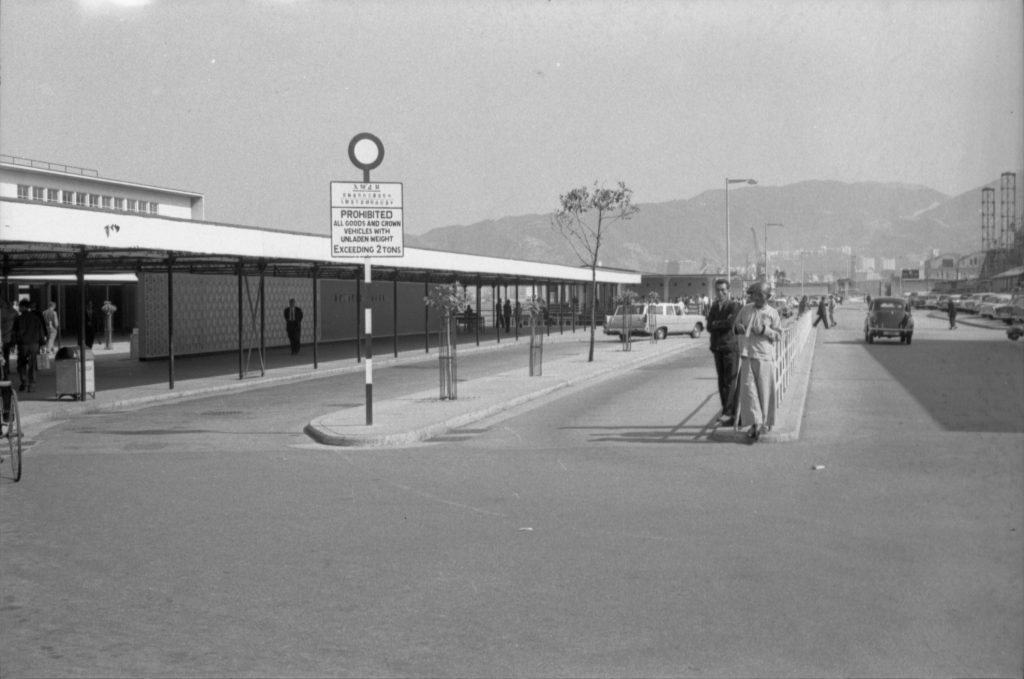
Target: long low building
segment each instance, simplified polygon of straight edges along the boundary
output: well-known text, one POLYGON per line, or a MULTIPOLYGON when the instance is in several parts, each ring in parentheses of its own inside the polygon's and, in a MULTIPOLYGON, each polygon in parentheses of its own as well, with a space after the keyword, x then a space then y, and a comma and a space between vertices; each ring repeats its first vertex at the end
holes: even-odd
MULTIPOLYGON (((115 327, 123 332, 136 331, 139 359, 287 345, 282 313, 291 297, 306 310, 302 341, 314 343, 362 337, 363 306, 372 306, 374 337, 421 334, 437 327, 436 315, 423 302, 431 284, 459 282, 484 323, 496 313, 496 299, 521 301, 534 294, 546 300, 557 322, 576 322, 584 312, 592 277, 589 268, 404 247, 403 257, 344 259, 331 256, 331 237, 204 221, 203 194, 102 178, 95 171, 6 156, 0 158, 0 270, 5 298, 29 297, 42 307, 56 300, 63 327, 87 334, 87 318, 96 316, 106 300, 116 307, 115 327), (371 268, 372 284, 363 283, 365 265, 371 268)), ((640 273, 602 268, 596 272, 595 298, 602 314, 622 287, 640 283, 640 273)))

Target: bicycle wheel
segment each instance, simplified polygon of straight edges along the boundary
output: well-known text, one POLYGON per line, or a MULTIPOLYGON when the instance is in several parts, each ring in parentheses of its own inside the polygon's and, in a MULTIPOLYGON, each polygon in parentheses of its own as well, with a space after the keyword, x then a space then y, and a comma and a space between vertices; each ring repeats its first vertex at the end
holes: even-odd
POLYGON ((3 435, 7 440, 9 450, 6 461, 10 464, 12 481, 17 482, 21 479, 22 461, 22 433, 20 425, 20 416, 16 394, 12 393, 8 421, 4 423, 3 435))

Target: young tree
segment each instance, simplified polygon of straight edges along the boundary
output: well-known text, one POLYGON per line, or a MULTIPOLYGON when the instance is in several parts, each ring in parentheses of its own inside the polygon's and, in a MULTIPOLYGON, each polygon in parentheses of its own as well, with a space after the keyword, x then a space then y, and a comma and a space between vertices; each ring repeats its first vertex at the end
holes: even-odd
POLYGON ((552 225, 566 240, 583 265, 591 269, 591 284, 589 292, 590 317, 590 338, 588 362, 592 362, 594 357, 596 314, 596 271, 605 228, 616 222, 628 220, 640 209, 632 203, 632 191, 622 182, 618 182, 616 188, 610 189, 600 186, 595 182, 593 189, 584 186, 573 189, 559 198, 560 207, 552 216, 552 225))

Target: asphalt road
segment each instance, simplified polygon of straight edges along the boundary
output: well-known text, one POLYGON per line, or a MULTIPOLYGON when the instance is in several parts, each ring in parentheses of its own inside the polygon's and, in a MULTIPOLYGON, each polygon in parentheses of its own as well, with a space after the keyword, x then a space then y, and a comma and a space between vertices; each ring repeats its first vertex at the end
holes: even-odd
MULTIPOLYGON (((317 446, 300 433, 313 412, 361 404, 362 383, 322 380, 142 410, 82 417, 42 432, 26 456, 25 479, 0 486, 0 675, 5 677, 528 676, 909 676, 1020 677, 1024 666, 1024 553, 1021 500, 1024 487, 1024 346, 988 329, 946 330, 943 322, 920 315, 913 345, 862 342, 857 311, 843 309, 838 329, 819 330, 804 427, 799 443, 751 446, 707 441, 705 419, 672 398, 683 389, 711 395, 715 385, 703 341, 670 360, 481 422, 424 445, 384 450, 350 450, 317 446)), ((375 385, 420 389, 436 381, 435 366, 425 363, 375 373, 375 385)), ((467 375, 494 359, 467 355, 467 375)))

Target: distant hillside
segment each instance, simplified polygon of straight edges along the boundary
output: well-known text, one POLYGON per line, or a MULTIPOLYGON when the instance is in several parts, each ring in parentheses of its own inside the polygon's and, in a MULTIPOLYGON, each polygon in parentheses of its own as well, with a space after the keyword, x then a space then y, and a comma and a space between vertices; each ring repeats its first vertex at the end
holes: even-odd
MULTIPOLYGON (((769 250, 851 246, 855 253, 867 256, 886 256, 931 250, 965 253, 980 249, 981 187, 953 198, 926 187, 901 184, 808 181, 780 187, 746 186, 729 190, 732 260, 738 264, 755 251, 751 226, 755 229, 760 247, 766 222, 785 224, 769 231, 769 250)), ((725 188, 707 191, 687 200, 640 204, 640 212, 629 222, 611 227, 601 253, 602 265, 649 272, 664 271, 667 260, 681 261, 683 270, 697 271, 704 263, 713 271, 720 267, 724 258, 725 188)), ((507 217, 463 226, 441 227, 420 235, 406 235, 408 246, 567 264, 580 263, 566 243, 550 224, 550 213, 507 217)))

